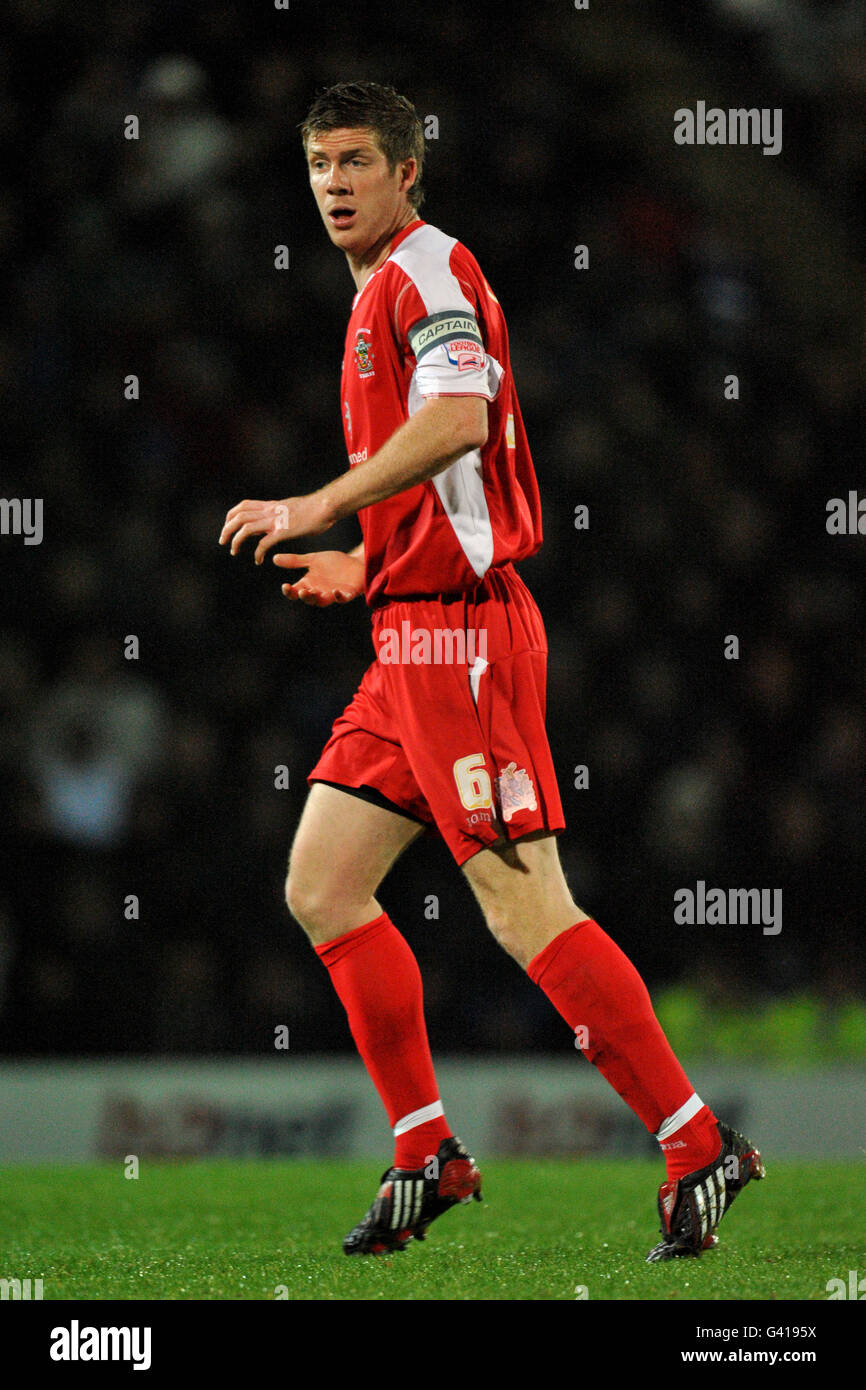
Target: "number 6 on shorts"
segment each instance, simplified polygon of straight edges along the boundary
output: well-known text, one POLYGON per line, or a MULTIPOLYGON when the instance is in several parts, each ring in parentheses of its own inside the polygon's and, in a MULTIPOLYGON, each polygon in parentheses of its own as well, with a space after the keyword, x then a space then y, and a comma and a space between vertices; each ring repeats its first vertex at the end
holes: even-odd
POLYGON ((453 767, 453 773, 462 805, 468 810, 492 807, 492 792, 490 778, 485 767, 485 759, 483 754, 477 753, 457 760, 453 767))

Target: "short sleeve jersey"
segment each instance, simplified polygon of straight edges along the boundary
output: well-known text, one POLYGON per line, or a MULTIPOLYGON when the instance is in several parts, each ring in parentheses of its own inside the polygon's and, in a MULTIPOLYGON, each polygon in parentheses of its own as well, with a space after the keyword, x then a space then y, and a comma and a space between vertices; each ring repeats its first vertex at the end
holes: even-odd
POLYGON ((482 447, 468 451, 437 476, 359 511, 365 549, 367 602, 374 608, 390 601, 472 590, 490 569, 535 553, 542 541, 540 503, 533 465, 511 373, 507 332, 502 310, 472 254, 460 242, 418 218, 393 237, 390 254, 355 297, 346 337, 341 386, 344 430, 350 466, 362 466, 427 399, 447 395, 484 397, 488 402, 488 439, 482 447))

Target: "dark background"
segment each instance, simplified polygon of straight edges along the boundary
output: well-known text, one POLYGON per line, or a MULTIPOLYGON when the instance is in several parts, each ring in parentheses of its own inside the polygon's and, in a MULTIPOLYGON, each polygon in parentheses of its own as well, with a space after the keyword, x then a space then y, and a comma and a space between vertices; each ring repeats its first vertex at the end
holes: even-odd
MULTIPOLYGON (((514 369, 545 506, 545 547, 521 568, 544 613, 550 641, 549 730, 569 825, 560 845, 575 897, 633 957, 653 989, 677 985, 745 1008, 804 993, 831 1012, 864 993, 862 789, 865 757, 863 537, 826 534, 826 501, 862 484, 862 249, 866 218, 866 37, 860 4, 752 5, 748 24, 732 3, 501 6, 219 3, 67 4, 22 0, 4 6, 0 252, 6 307, 0 339, 3 496, 44 498, 43 544, 0 536, 2 817, 0 916, 0 1045, 7 1054, 272 1051, 275 1023, 289 1024, 292 1050, 320 1052, 351 1046, 327 977, 281 901, 288 843, 304 800, 306 774, 373 655, 364 605, 317 612, 284 601, 278 572, 217 547, 224 512, 242 497, 282 497, 315 488, 345 468, 338 372, 354 284, 324 232, 306 182, 297 126, 320 87, 350 77, 392 82, 440 125, 427 147, 425 218, 470 246, 504 307, 514 369), (673 111, 701 100, 710 105, 783 108, 783 151, 676 146, 673 111), (696 884, 783 889, 783 930, 675 925, 672 894, 696 884), (740 401, 723 399, 725 374, 739 375, 740 401), (275 245, 289 245, 291 269, 274 269, 275 245), (573 268, 576 244, 589 245, 590 269, 573 268), (123 398, 127 374, 139 375, 140 400, 123 398), (739 661, 723 659, 726 635, 739 636, 739 661), (128 113, 140 119, 139 141, 122 138, 128 113), (589 766, 589 789, 573 789, 575 765, 589 766), (275 766, 289 767, 290 790, 274 789, 275 766), (576 505, 589 506, 589 530, 574 529, 576 505), (139 637, 139 660, 124 659, 127 635, 139 637)), ((424 973, 431 1038, 438 1051, 569 1047, 566 1025, 489 938, 470 893, 440 842, 425 837, 392 872, 381 898, 416 950, 424 973)), ((353 546, 360 536, 353 521, 312 544, 353 546)))

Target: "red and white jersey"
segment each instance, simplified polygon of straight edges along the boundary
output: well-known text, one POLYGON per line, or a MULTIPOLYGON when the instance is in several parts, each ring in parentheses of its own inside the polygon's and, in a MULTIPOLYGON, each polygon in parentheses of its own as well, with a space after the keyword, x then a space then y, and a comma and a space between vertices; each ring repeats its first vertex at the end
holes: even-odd
POLYGON ((394 236, 389 255, 355 297, 348 327, 342 370, 343 423, 350 466, 362 466, 428 398, 449 395, 482 396, 489 402, 486 445, 466 453, 435 477, 358 512, 364 538, 367 601, 373 608, 392 600, 472 590, 488 570, 535 553, 542 541, 540 503, 533 465, 511 373, 507 332, 502 310, 471 252, 456 240, 418 218, 394 236))

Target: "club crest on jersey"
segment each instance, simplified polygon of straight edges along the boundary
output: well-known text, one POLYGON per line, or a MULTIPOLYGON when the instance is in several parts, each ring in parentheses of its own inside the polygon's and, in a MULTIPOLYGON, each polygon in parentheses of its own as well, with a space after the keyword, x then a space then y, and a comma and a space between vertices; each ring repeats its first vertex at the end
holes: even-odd
POLYGON ((476 342, 466 339, 454 339, 444 345, 449 362, 457 367, 458 371, 473 370, 482 370, 485 362, 485 355, 476 342))
POLYGON ((367 377, 374 374, 373 362, 374 356, 369 338, 365 338, 365 334, 369 334, 370 330, 361 328, 356 334, 354 352, 357 369, 360 377, 367 377))
POLYGON ((525 769, 517 769, 516 764, 513 760, 506 768, 502 769, 496 781, 497 791, 503 820, 508 822, 515 813, 525 810, 532 811, 537 810, 537 802, 533 784, 525 769))

